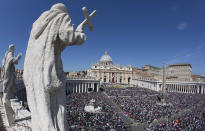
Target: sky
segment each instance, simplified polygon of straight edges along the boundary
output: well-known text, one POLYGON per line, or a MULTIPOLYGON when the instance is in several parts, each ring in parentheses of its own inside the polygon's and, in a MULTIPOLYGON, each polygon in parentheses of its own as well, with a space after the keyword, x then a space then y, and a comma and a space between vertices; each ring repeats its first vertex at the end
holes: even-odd
POLYGON ((166 65, 178 63, 190 63, 192 66, 192 70, 193 74, 205 75, 205 12, 205 0, 1 0, 0 5, 0 59, 2 60, 10 44, 15 44, 15 55, 22 51, 23 56, 16 68, 23 69, 23 65, 29 37, 33 22, 39 17, 42 12, 49 10, 52 5, 56 3, 63 3, 67 6, 68 12, 75 27, 85 19, 81 7, 86 6, 90 14, 95 9, 98 11, 91 21, 95 29, 91 32, 86 25, 85 32, 87 38, 86 42, 81 46, 70 46, 66 48, 62 54, 62 56, 64 71, 68 71, 87 70, 93 63, 98 62, 106 50, 111 57, 112 57, 113 63, 124 65, 131 65, 140 68, 147 64, 159 67, 161 67, 164 62, 166 65))

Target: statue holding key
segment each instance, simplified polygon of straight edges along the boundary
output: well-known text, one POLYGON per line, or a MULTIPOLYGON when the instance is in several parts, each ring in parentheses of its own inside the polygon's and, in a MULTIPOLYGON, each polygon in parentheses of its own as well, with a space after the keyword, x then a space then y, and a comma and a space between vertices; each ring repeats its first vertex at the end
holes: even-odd
POLYGON ((33 24, 27 48, 24 66, 24 74, 23 74, 25 86, 26 86, 28 104, 31 112, 32 126, 32 131, 68 131, 69 129, 66 119, 66 114, 65 103, 66 99, 65 92, 66 78, 64 74, 62 61, 61 56, 62 51, 68 46, 76 45, 80 45, 84 43, 86 39, 83 28, 87 23, 91 31, 93 28, 90 19, 96 14, 96 10, 89 15, 86 8, 83 6, 83 12, 85 16, 85 20, 74 30, 70 17, 64 4, 59 3, 52 6, 50 10, 44 12, 33 24))

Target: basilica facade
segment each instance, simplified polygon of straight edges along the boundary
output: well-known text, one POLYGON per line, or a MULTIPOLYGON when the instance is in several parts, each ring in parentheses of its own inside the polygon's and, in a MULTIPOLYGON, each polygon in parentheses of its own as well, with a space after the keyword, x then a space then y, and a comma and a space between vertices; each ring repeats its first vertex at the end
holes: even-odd
POLYGON ((118 65, 120 64, 115 64, 112 62, 112 58, 108 55, 108 52, 104 52, 106 53, 101 57, 100 61, 92 65, 87 71, 87 75, 91 77, 94 77, 100 80, 100 83, 108 83, 125 84, 130 84, 130 83, 132 79, 132 66, 130 65, 124 66, 118 65))

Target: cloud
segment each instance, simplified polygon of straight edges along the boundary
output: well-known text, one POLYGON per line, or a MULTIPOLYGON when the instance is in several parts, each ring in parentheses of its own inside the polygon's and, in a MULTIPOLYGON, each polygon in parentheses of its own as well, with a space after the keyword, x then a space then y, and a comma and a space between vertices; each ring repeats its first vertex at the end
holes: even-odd
POLYGON ((171 7, 171 11, 176 12, 180 9, 180 6, 178 5, 174 5, 172 6, 171 7))
POLYGON ((202 56, 204 53, 205 47, 205 43, 203 43, 197 46, 197 47, 193 49, 188 49, 190 50, 186 49, 181 51, 177 53, 176 54, 173 58, 167 61, 166 60, 166 64, 168 64, 181 63, 186 61, 186 62, 197 58, 202 56))
POLYGON ((177 27, 178 30, 183 31, 183 30, 187 29, 188 25, 188 23, 186 22, 182 22, 178 24, 177 27))

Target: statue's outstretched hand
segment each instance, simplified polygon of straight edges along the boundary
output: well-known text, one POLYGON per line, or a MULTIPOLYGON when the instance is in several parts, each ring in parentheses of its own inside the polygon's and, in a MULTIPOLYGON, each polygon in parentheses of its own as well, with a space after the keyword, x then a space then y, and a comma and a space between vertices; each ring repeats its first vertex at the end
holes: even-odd
POLYGON ((80 23, 76 29, 77 32, 83 33, 84 31, 84 27, 87 23, 87 22, 86 18, 84 21, 80 23))
POLYGON ((17 57, 18 61, 22 56, 22 53, 19 53, 17 57))
POLYGON ((83 32, 84 23, 81 23, 81 25, 80 23, 76 29, 76 32, 84 33, 83 32))

